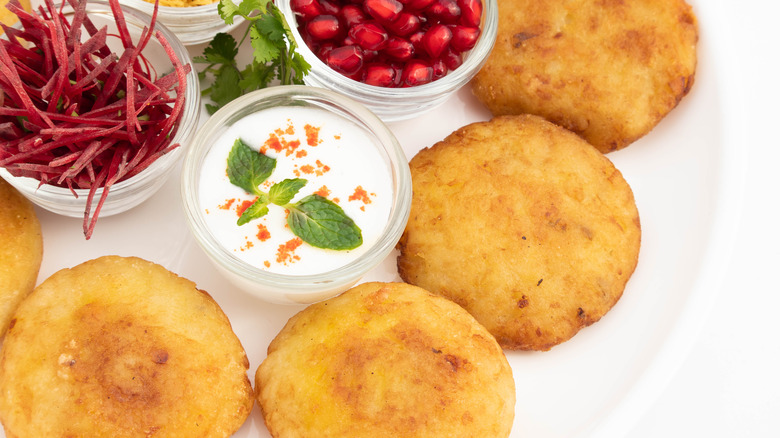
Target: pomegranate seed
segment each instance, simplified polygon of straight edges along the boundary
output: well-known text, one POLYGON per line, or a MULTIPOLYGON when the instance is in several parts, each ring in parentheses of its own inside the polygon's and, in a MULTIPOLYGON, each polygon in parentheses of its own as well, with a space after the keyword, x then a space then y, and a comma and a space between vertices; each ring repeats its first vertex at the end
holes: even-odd
POLYGON ((405 61, 412 58, 415 53, 415 49, 412 43, 402 38, 396 37, 392 37, 388 40, 383 52, 384 54, 393 59, 399 61, 405 61))
POLYGON ((330 15, 320 15, 309 21, 306 25, 306 29, 308 33, 313 39, 322 41, 323 40, 330 40, 336 38, 340 33, 340 25, 337 17, 330 15))
POLYGON ((442 24, 437 24, 433 26, 423 35, 421 43, 424 50, 433 58, 438 58, 446 48, 448 48, 453 35, 451 30, 446 26, 442 24))
POLYGON ((433 68, 426 62, 419 60, 414 60, 407 63, 403 69, 401 76, 401 82, 402 86, 416 86, 431 82, 433 79, 433 68))
POLYGON ((378 20, 388 22, 394 20, 399 15, 403 8, 403 6, 398 0, 365 0, 364 7, 367 13, 378 20))
POLYGON ((461 54, 452 50, 451 48, 447 48, 442 54, 441 58, 442 60, 450 71, 454 70, 460 66, 463 62, 461 54))
POLYGON ((379 25, 370 21, 369 23, 363 23, 353 26, 349 31, 349 36, 359 45, 364 49, 369 50, 378 50, 384 47, 388 39, 388 33, 379 25))
POLYGON ((438 59, 432 63, 433 73, 433 80, 439 79, 443 77, 447 74, 448 70, 447 66, 442 59, 438 59))
POLYGON ((413 45, 415 49, 415 51, 424 53, 425 51, 422 44, 422 40, 425 33, 424 31, 418 31, 409 36, 409 40, 413 45))
POLYGON ((316 52, 319 58, 322 59, 327 59, 329 52, 335 48, 335 44, 329 42, 323 44, 319 46, 318 50, 316 52))
POLYGON ((340 11, 338 15, 341 18, 345 25, 349 28, 358 24, 365 22, 367 18, 366 14, 363 11, 359 6, 351 4, 347 4, 340 11))
POLYGON ((336 3, 330 0, 319 0, 323 10, 323 14, 337 15, 341 9, 338 3, 336 3))
POLYGON ((299 16, 305 20, 303 21, 308 21, 319 15, 323 15, 323 10, 318 0, 291 0, 290 5, 291 9, 299 16))
POLYGON ((378 58, 379 58, 379 52, 375 50, 363 50, 363 59, 364 63, 374 60, 378 58))
POLYGON ((460 24, 470 27, 479 27, 481 21, 482 11, 482 4, 481 0, 456 0, 461 10, 460 24))
POLYGON ((401 12, 395 20, 387 24, 386 28, 394 33, 398 36, 406 36, 420 29, 421 21, 419 17, 408 12, 401 12))
POLYGON ((470 50, 475 46, 481 32, 478 27, 468 27, 458 25, 450 27, 452 34, 452 39, 450 43, 451 47, 456 51, 463 52, 470 50))
POLYGON ((365 71, 364 82, 370 85, 385 87, 392 87, 397 86, 400 82, 400 72, 391 66, 383 64, 371 64, 366 67, 365 71))
POLYGON ((409 0, 407 4, 406 2, 406 7, 411 10, 415 10, 420 11, 426 8, 432 4, 434 0, 409 0))
POLYGON ((432 4, 426 8, 426 12, 430 18, 432 18, 446 24, 452 24, 457 23, 461 15, 461 10, 456 0, 434 0, 432 4))
POLYGON ((330 67, 339 72, 346 75, 353 75, 359 72, 363 66, 363 55, 362 50, 359 46, 350 45, 333 48, 328 54, 326 62, 330 67))

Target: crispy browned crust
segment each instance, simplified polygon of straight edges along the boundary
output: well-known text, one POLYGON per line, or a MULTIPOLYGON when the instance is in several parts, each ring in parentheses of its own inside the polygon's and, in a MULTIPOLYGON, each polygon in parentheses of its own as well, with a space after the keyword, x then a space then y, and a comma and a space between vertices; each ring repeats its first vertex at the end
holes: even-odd
POLYGON ((33 207, 31 203, 14 188, 0 177, 0 340, 7 329, 13 313, 18 304, 34 289, 42 260, 43 244, 40 224, 33 207))
POLYGON ((632 191, 620 173, 606 157, 575 135, 535 115, 501 117, 463 127, 432 147, 420 151, 410 162, 414 192, 410 218, 400 242, 399 272, 403 280, 455 301, 467 310, 492 333, 505 349, 546 350, 574 336, 580 329, 597 321, 618 301, 637 263, 640 244, 640 223, 632 191))
POLYGON ((136 258, 107 256, 59 271, 42 283, 22 302, 14 316, 0 358, 0 419, 9 437, 229 437, 244 423, 253 405, 252 389, 247 375, 248 365, 247 357, 226 316, 212 298, 189 281, 177 276, 158 265, 136 258))
POLYGON ((529 113, 539 115, 580 135, 603 152, 621 149, 649 132, 688 92, 693 84, 696 65, 697 20, 690 6, 683 0, 556 0, 548 1, 526 0, 499 0, 499 26, 496 44, 487 62, 471 83, 474 94, 496 115, 529 113))
POLYGON ((508 437, 514 417, 515 387, 511 369, 501 349, 492 336, 467 313, 456 305, 417 287, 402 283, 367 283, 358 286, 333 299, 309 307, 290 319, 268 348, 268 355, 256 372, 256 396, 271 435, 275 437, 330 437, 339 438, 362 437, 387 438, 460 437, 508 437))

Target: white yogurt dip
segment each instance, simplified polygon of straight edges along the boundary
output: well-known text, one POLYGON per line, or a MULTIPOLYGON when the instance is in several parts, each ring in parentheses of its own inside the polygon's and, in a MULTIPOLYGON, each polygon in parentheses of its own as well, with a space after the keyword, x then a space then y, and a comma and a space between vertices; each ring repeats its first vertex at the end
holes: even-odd
POLYGON ((376 140, 356 125, 335 114, 313 107, 286 106, 270 108, 246 116, 231 126, 215 142, 205 158, 199 181, 199 201, 206 224, 221 245, 250 265, 270 272, 291 275, 305 275, 322 273, 344 266, 368 250, 381 236, 390 216, 393 200, 393 183, 387 159, 380 154, 381 149, 372 145, 376 140), (354 250, 342 251, 317 248, 302 241, 294 235, 287 225, 285 208, 271 204, 267 215, 240 226, 236 223, 241 213, 256 197, 230 182, 227 174, 228 156, 235 141, 239 138, 254 150, 260 151, 277 160, 275 170, 259 189, 267 192, 273 184, 289 178, 304 178, 308 183, 292 198, 293 203, 306 196, 317 193, 339 205, 362 231, 363 243, 354 250))

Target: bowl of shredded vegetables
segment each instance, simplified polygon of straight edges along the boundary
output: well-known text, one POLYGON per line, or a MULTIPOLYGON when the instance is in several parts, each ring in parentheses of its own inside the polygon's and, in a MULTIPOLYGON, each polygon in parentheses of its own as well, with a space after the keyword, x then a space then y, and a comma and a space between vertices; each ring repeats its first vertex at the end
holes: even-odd
POLYGON ((7 7, 20 18, 14 27, 5 27, 0 43, 0 175, 40 207, 61 215, 84 218, 83 228, 86 239, 90 239, 98 219, 126 211, 152 196, 165 182, 197 128, 200 111, 199 83, 186 48, 155 16, 119 4, 118 0, 103 1, 71 0, 65 6, 47 1, 34 12, 27 12, 12 0, 7 7))

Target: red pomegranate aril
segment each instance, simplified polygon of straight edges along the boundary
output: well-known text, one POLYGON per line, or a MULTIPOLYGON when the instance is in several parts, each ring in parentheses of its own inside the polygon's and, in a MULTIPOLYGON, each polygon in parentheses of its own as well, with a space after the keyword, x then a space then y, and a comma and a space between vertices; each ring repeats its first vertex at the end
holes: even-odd
POLYGON ((401 61, 405 61, 412 58, 415 53, 414 45, 409 41, 405 39, 396 37, 389 38, 385 47, 382 52, 393 60, 401 61))
POLYGON ((425 49, 423 48, 422 41, 424 34, 425 36, 425 31, 417 31, 408 37, 408 40, 414 45, 415 51, 425 53, 425 49))
POLYGON ((409 10, 413 10, 420 11, 426 8, 432 4, 434 0, 409 0, 406 4, 406 8, 409 10))
POLYGON ((422 38, 421 44, 426 53, 428 53, 431 58, 437 58, 448 48, 453 35, 451 30, 446 26, 442 24, 436 24, 426 31, 422 38))
POLYGON ((463 52, 470 50, 475 46, 481 32, 480 28, 476 27, 469 27, 458 25, 450 27, 452 34, 452 38, 449 45, 456 51, 463 52))
POLYGON ((383 87, 396 87, 400 82, 400 72, 391 66, 383 64, 370 64, 365 69, 364 81, 366 84, 383 87))
POLYGON ((346 46, 336 47, 329 52, 325 63, 335 70, 346 75, 353 75, 360 71, 363 66, 363 55, 361 47, 352 45, 346 46))
POLYGON ((318 0, 291 0, 290 5, 291 9, 305 21, 308 21, 318 16, 323 14, 323 10, 321 5, 318 0))
POLYGON ((365 0, 364 4, 364 8, 368 14, 375 18, 375 19, 387 22, 394 20, 401 12, 403 8, 403 4, 396 0, 365 0))
POLYGON ((449 70, 446 65, 442 59, 438 59, 432 63, 433 73, 433 80, 439 79, 445 76, 449 70))
POLYGON ((416 15, 406 12, 401 12, 397 18, 391 22, 386 24, 385 27, 397 36, 406 36, 420 29, 421 25, 421 19, 416 15))
POLYGON ((327 42, 320 45, 316 52, 319 59, 327 59, 328 55, 330 52, 332 50, 336 47, 334 43, 328 42, 327 42))
POLYGON ((420 60, 414 60, 407 63, 404 67, 401 76, 401 85, 407 87, 422 85, 431 82, 433 79, 433 69, 430 64, 420 60))
POLYGON ((352 4, 343 6, 338 15, 347 27, 348 28, 364 22, 366 21, 367 17, 362 8, 356 5, 352 4))
POLYGON ((357 24, 349 29, 349 36, 362 48, 366 50, 379 50, 383 48, 387 41, 389 36, 386 30, 377 24, 372 22, 357 24))
POLYGON ((329 0, 319 0, 325 15, 326 14, 333 15, 338 15, 339 11, 341 10, 340 3, 329 0))
POLYGON ((340 35, 340 25, 338 18, 332 15, 320 15, 309 21, 306 25, 306 31, 313 39, 321 41, 334 39, 340 35))
POLYGON ((461 15, 461 10, 456 0, 434 0, 426 9, 425 11, 428 15, 428 17, 434 20, 438 20, 443 23, 448 24, 453 24, 457 23, 461 15))
POLYGON ((440 59, 442 60, 450 71, 457 69, 463 62, 462 55, 451 48, 447 48, 442 54, 440 59))
POLYGON ((481 0, 456 0, 461 10, 460 24, 470 27, 479 27, 481 21, 482 11, 482 4, 481 0))

